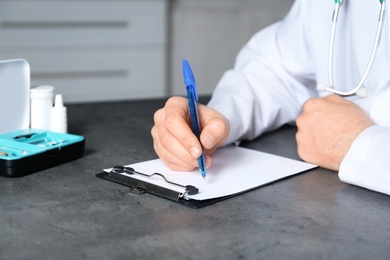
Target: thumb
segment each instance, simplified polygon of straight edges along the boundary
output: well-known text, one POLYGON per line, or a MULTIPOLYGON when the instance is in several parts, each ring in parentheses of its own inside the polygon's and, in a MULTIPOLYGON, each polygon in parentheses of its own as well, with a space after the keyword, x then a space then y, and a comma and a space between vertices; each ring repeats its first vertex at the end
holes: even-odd
POLYGON ((202 131, 200 138, 202 145, 205 149, 213 152, 222 145, 223 145, 226 140, 228 136, 229 130, 229 125, 227 119, 226 119, 222 117, 216 117, 218 118, 214 118, 207 122, 202 131))

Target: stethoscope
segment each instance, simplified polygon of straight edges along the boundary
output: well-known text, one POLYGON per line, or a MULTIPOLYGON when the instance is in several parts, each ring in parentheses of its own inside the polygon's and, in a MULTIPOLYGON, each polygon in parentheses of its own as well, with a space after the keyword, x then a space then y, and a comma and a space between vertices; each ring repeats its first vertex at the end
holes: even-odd
POLYGON ((317 90, 324 91, 328 91, 340 95, 344 96, 357 95, 361 97, 367 97, 367 89, 363 85, 371 69, 376 53, 379 42, 380 37, 382 30, 383 18, 385 7, 385 0, 379 0, 381 5, 378 22, 376 34, 371 56, 363 75, 357 85, 352 90, 348 91, 343 91, 335 89, 334 85, 333 76, 333 61, 334 45, 335 33, 338 15, 340 5, 342 4, 342 0, 335 0, 335 7, 332 19, 332 26, 331 30, 329 51, 328 60, 328 70, 329 86, 322 84, 317 84, 317 90))

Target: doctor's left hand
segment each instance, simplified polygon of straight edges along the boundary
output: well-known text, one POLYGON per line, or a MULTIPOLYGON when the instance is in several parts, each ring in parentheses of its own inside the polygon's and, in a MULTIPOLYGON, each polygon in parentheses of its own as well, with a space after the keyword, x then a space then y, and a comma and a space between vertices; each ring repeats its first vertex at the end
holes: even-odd
POLYGON ((304 161, 316 164, 322 167, 338 171, 341 163, 351 146, 353 142, 362 131, 375 124, 368 114, 355 104, 337 95, 332 94, 326 97, 309 99, 303 106, 302 113, 296 120, 298 130, 296 137, 298 148, 298 154, 304 161))

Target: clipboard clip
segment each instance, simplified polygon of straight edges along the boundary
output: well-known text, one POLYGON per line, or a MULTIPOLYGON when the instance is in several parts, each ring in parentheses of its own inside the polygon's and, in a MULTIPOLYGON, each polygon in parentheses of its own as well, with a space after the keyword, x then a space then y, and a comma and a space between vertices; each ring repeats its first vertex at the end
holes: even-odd
POLYGON ((126 183, 133 187, 132 188, 136 190, 135 194, 139 194, 143 193, 142 190, 159 195, 163 197, 168 197, 172 199, 178 200, 184 197, 188 194, 189 195, 194 195, 198 193, 199 189, 192 185, 183 185, 170 181, 162 174, 156 172, 150 175, 142 173, 137 171, 133 168, 124 166, 114 166, 108 174, 119 181, 121 178, 123 183, 123 177, 129 178, 120 173, 125 173, 129 175, 138 175, 149 178, 153 176, 160 176, 165 182, 180 188, 184 190, 184 192, 171 194, 173 192, 168 191, 164 188, 151 184, 149 184, 140 180, 134 179, 135 183, 126 183))

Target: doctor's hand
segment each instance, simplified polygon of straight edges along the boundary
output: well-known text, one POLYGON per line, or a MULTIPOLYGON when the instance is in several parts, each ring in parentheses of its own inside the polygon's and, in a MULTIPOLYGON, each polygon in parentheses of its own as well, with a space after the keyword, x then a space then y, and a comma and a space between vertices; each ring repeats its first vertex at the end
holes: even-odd
POLYGON ((198 167, 198 163, 197 159, 201 156, 201 143, 205 151, 207 168, 211 167, 211 154, 224 143, 228 136, 229 130, 229 125, 228 121, 224 116, 212 109, 204 105, 198 104, 198 111, 201 130, 200 143, 196 136, 194 135, 190 126, 190 118, 188 104, 188 99, 180 97, 172 97, 166 103, 164 107, 156 111, 154 115, 154 125, 151 130, 154 143, 154 148, 157 154, 160 158, 170 169, 178 171, 186 171, 193 170, 198 167))
POLYGON ((298 117, 296 121, 298 129, 296 136, 298 147, 298 154, 303 160, 320 166, 326 168, 338 171, 341 163, 347 153, 353 142, 362 131, 375 124, 371 118, 359 107, 355 104, 337 95, 332 94, 326 97, 309 99, 303 106, 302 114, 298 117))

